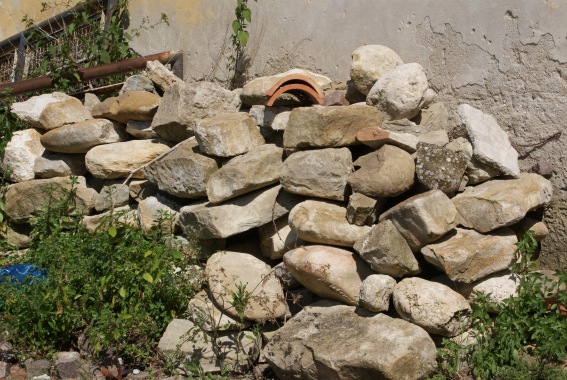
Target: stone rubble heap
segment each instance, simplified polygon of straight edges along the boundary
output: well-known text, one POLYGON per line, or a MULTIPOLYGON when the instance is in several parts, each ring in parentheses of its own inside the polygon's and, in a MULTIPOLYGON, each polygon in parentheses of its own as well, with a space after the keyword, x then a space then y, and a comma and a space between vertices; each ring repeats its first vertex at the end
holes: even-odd
POLYGON ((464 103, 456 111, 468 136, 449 140, 449 111, 443 103, 436 103, 423 68, 417 63, 405 64, 397 54, 384 46, 368 45, 354 50, 351 72, 352 84, 366 102, 356 103, 352 88, 338 86, 326 77, 302 70, 292 71, 310 76, 325 92, 325 106, 301 106, 290 93, 276 107, 261 106, 265 90, 281 76, 252 79, 241 91, 230 91, 210 82, 185 83, 155 63, 148 64, 148 75, 129 78, 119 96, 100 101, 90 94, 82 103, 62 93, 45 94, 13 105, 13 111, 31 127, 15 133, 0 163, 10 168, 5 210, 13 225, 3 233, 11 244, 26 248, 31 214, 46 203, 46 187, 69 188, 68 175, 78 176, 76 211, 92 231, 103 214, 112 207, 125 210, 140 228, 151 229, 160 210, 176 213, 176 241, 183 246, 190 239, 199 239, 206 262, 207 288, 192 300, 187 319, 172 320, 158 347, 164 351, 180 349, 187 356, 199 359, 205 371, 219 370, 221 364, 208 339, 181 343, 183 334, 198 326, 211 335, 216 329, 227 355, 222 361, 243 370, 261 354, 280 379, 353 378, 419 379, 436 368, 434 336, 454 337, 466 331, 471 310, 468 300, 472 289, 484 289, 499 301, 515 293, 515 279, 509 275, 518 236, 531 227, 540 239, 546 236, 546 226, 525 216, 551 200, 552 186, 548 180, 533 173, 520 173, 518 155, 494 117, 464 103), (279 330, 266 323, 262 351, 247 329, 251 322, 278 321, 279 330), (250 296, 240 319, 232 295, 243 286, 250 296), (242 348, 237 352, 230 348, 237 340, 242 348))

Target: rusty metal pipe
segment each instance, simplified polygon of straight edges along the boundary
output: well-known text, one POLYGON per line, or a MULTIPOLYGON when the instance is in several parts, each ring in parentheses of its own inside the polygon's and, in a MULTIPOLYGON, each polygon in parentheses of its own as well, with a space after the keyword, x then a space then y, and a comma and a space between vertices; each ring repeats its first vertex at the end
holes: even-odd
MULTIPOLYGON (((174 57, 180 51, 169 51, 161 53, 119 61, 83 69, 79 69, 76 71, 81 81, 91 80, 144 68, 147 62, 157 60, 162 63, 166 63, 174 57)), ((32 91, 47 89, 53 86, 51 77, 47 76, 35 78, 14 82, 0 84, 0 98, 24 93, 32 91)), ((73 77, 71 73, 67 73, 69 77, 73 77)))

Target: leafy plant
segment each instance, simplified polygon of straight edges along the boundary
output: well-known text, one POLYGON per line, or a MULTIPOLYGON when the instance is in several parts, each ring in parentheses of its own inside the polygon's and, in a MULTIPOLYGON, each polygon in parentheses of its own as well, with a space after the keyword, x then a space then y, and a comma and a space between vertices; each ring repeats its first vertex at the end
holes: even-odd
POLYGON ((85 334, 94 355, 105 349, 113 346, 125 360, 138 362, 151 360, 157 342, 170 320, 185 310, 187 303, 194 291, 188 266, 191 262, 164 242, 167 233, 159 227, 148 234, 119 221, 119 215, 110 215, 97 233, 90 234, 77 217, 69 214, 73 190, 69 191, 62 190, 64 198, 53 198, 49 208, 40 212, 34 223, 31 248, 21 259, 20 263, 32 263, 47 271, 47 280, 30 284, 4 282, 0 284, 0 299, 4 301, 0 322, 0 331, 9 332, 4 337, 25 353, 44 355, 76 345, 79 335, 85 334))
POLYGON ((247 46, 249 40, 250 34, 248 30, 248 25, 252 20, 252 13, 248 5, 248 0, 237 0, 235 11, 236 18, 231 23, 232 34, 230 40, 233 51, 231 55, 227 56, 227 68, 232 74, 230 82, 231 88, 235 88, 242 79, 246 66, 246 62, 244 62, 246 46, 247 46))

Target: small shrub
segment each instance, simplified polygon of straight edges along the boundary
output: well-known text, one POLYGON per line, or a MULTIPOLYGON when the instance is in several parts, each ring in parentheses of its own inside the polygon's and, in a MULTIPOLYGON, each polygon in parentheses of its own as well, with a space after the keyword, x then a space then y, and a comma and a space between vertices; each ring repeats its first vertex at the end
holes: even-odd
POLYGON ((169 322, 184 311, 194 291, 187 270, 190 261, 180 252, 165 243, 166 233, 161 227, 147 234, 119 221, 119 215, 110 215, 97 233, 91 234, 81 225, 79 217, 69 216, 73 189, 60 199, 52 198, 49 208, 42 211, 34 221, 31 248, 21 259, 20 263, 32 263, 47 271, 47 280, 30 284, 19 284, 4 282, 0 284, 0 298, 3 302, 3 312, 0 316, 0 331, 13 345, 24 353, 44 355, 74 346, 80 334, 86 335, 94 355, 111 346, 124 360, 147 361, 153 356, 158 340, 169 322))

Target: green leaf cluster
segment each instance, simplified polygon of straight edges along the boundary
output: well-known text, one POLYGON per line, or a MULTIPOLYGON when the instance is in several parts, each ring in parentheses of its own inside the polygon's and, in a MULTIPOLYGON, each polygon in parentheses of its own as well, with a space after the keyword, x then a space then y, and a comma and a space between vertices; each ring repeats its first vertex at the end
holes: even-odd
POLYGON ((63 197, 55 198, 55 193, 49 208, 40 212, 34 222, 31 247, 18 262, 34 264, 47 271, 47 279, 30 284, 0 282, 0 298, 3 309, 0 315, 0 328, 4 337, 25 354, 44 355, 76 345, 79 335, 86 336, 93 355, 112 346, 126 361, 147 362, 154 355, 157 343, 170 320, 185 311, 188 301, 196 290, 191 284, 196 284, 190 269, 191 261, 166 242, 166 229, 158 228, 147 234, 130 226, 121 215, 110 215, 95 234, 90 234, 77 217, 73 216, 72 191, 62 190, 63 197))

